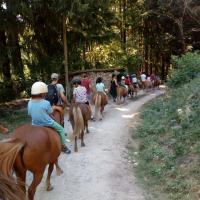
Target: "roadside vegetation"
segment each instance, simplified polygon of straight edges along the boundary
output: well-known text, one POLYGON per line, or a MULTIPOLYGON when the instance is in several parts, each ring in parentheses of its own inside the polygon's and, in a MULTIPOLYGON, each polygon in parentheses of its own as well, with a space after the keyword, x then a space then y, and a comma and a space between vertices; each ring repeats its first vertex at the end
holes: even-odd
POLYGON ((172 72, 171 77, 168 83, 169 87, 164 95, 158 98, 154 101, 145 106, 140 115, 140 121, 133 135, 133 139, 139 141, 139 153, 133 156, 137 156, 138 162, 136 169, 140 177, 155 193, 160 193, 169 197, 166 199, 175 200, 196 200, 200 198, 200 125, 200 79, 199 75, 200 69, 200 55, 197 53, 189 53, 181 57, 174 57, 173 64, 176 64, 176 69, 172 72))
MULTIPOLYGON (((1 107, 0 112, 0 120, 1 124, 8 128, 9 129, 9 133, 11 134, 13 130, 21 125, 25 124, 26 123, 30 123, 31 119, 30 118, 27 114, 27 110, 25 109, 16 110, 10 109, 2 109, 1 107)), ((6 136, 0 134, 0 139, 1 139, 6 136)))

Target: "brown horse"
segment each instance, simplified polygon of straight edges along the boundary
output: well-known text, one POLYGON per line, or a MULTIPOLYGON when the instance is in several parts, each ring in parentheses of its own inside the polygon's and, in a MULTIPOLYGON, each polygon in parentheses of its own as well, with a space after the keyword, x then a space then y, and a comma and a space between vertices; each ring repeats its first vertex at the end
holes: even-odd
POLYGON ((135 94, 135 98, 137 96, 138 88, 137 84, 130 84, 129 87, 129 95, 130 93, 131 97, 134 97, 135 94))
POLYGON ((25 199, 25 194, 18 184, 15 181, 12 177, 9 178, 1 174, 0 175, 0 199, 5 200, 21 200, 25 199))
POLYGON ((153 87, 156 88, 160 89, 159 88, 159 87, 161 84, 161 80, 157 79, 154 81, 153 87))
POLYGON ((151 80, 146 80, 145 83, 145 87, 146 91, 149 91, 153 89, 153 84, 151 80))
POLYGON ((123 104, 125 102, 125 98, 128 94, 128 92, 127 88, 122 86, 118 86, 117 89, 117 102, 120 103, 122 102, 122 97, 123 99, 123 104))
MULTIPOLYGON (((54 130, 50 128, 37 126, 27 125, 23 125, 15 130, 11 138, 4 142, 1 142, 0 147, 0 172, 4 175, 8 177, 12 176, 12 169, 16 173, 17 179, 25 183, 27 169, 33 173, 33 179, 31 184, 28 190, 28 196, 30 200, 33 200, 37 187, 41 181, 45 170, 46 166, 49 165, 47 178, 46 181, 46 187, 47 191, 51 190, 53 189, 50 183, 50 177, 53 170, 54 164, 57 163, 57 160, 61 152, 61 144, 59 136, 54 130)), ((22 187, 24 192, 26 191, 25 186, 22 187)))
POLYGON ((75 141, 74 151, 77 152, 78 152, 77 141, 78 138, 81 138, 81 145, 82 147, 85 146, 84 139, 84 132, 86 128, 87 133, 89 133, 88 126, 88 120, 92 119, 91 118, 91 111, 88 105, 83 103, 73 103, 75 104, 71 104, 69 111, 69 120, 72 126, 73 130, 73 134, 75 141))
POLYGON ((93 97, 93 102, 95 106, 95 119, 99 119, 102 120, 102 114, 104 110, 104 108, 108 102, 107 100, 107 96, 102 92, 97 92, 93 97))

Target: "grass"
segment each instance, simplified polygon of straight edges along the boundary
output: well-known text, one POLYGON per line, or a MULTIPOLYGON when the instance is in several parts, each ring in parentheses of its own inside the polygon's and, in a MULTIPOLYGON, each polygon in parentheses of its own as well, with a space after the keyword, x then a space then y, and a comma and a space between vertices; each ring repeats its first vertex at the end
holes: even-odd
MULTIPOLYGON (((158 194, 162 193, 164 197, 166 194, 166 199, 175 200, 196 200, 200 198, 200 141, 200 78, 198 78, 193 80, 189 83, 177 89, 173 89, 166 92, 164 96, 159 98, 145 106, 140 115, 140 122, 133 134, 133 139, 139 141, 138 154, 133 156, 139 163, 136 168, 138 175, 145 184, 150 186, 153 191, 158 194)), ((157 199, 161 199, 159 196, 157 199)))

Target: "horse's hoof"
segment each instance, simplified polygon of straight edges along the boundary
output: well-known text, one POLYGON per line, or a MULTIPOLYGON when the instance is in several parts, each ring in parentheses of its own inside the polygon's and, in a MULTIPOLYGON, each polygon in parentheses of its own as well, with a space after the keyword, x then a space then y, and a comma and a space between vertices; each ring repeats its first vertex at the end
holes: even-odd
POLYGON ((53 190, 53 186, 49 185, 50 186, 47 186, 46 190, 48 191, 52 191, 53 190))
POLYGON ((59 170, 56 172, 57 176, 59 176, 64 173, 63 170, 59 170))
POLYGON ((83 143, 82 142, 81 147, 85 147, 85 143, 83 143))

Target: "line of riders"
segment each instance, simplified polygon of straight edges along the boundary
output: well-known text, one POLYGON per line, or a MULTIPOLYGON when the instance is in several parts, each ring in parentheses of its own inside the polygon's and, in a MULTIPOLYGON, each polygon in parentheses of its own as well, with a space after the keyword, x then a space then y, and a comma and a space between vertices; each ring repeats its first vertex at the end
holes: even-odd
MULTIPOLYGON (((43 82, 36 82, 32 85, 31 92, 31 98, 28 104, 28 115, 30 115, 32 119, 32 125, 23 125, 15 129, 11 137, 1 142, 0 149, 0 180, 3 175, 3 180, 8 181, 5 179, 13 180, 13 171, 15 172, 19 185, 22 190, 22 195, 26 194, 25 182, 26 180, 26 171, 28 170, 33 173, 33 179, 31 184, 28 189, 28 194, 29 200, 33 200, 37 187, 42 179, 46 166, 49 165, 46 183, 46 190, 49 191, 53 189, 50 182, 51 173, 55 164, 57 173, 58 174, 62 173, 62 171, 58 164, 58 158, 61 151, 67 154, 71 154, 71 150, 67 147, 67 141, 64 129, 64 108, 69 106, 69 120, 72 126, 74 143, 74 151, 78 152, 77 141, 80 137, 81 141, 81 146, 85 146, 84 139, 84 132, 89 133, 88 126, 88 121, 96 119, 102 120, 102 113, 106 104, 108 103, 107 91, 101 77, 97 78, 95 87, 97 91, 92 96, 92 85, 86 74, 83 79, 75 78, 72 80, 73 86, 73 96, 71 105, 68 101, 65 95, 65 91, 62 84, 58 83, 59 75, 54 72, 51 76, 51 84, 47 85, 43 82), (56 102, 46 100, 50 89, 50 85, 55 86, 57 95, 56 102), (90 102, 94 102, 95 110, 93 117, 90 102)), ((140 84, 135 75, 131 76, 132 80, 128 76, 124 77, 120 74, 113 74, 109 93, 110 93, 114 101, 124 89, 128 91, 127 86, 129 87, 133 84, 137 89, 140 85, 140 84)), ((146 86, 147 79, 145 74, 141 74, 141 82, 146 86)), ((8 130, 2 126, 0 126, 0 132, 6 133, 8 130)), ((1 183, 0 185, 0 194, 1 192, 1 183)), ((9 193, 5 193, 6 196, 9 193)), ((25 199, 20 197, 19 199, 25 199)))
POLYGON ((137 78, 136 74, 128 75, 130 74, 125 75, 125 76, 119 73, 120 72, 115 72, 112 76, 111 84, 110 89, 110 93, 113 98, 113 101, 116 102, 121 102, 121 100, 122 96, 124 101, 126 96, 132 97, 137 96, 138 90, 141 89, 148 91, 149 90, 153 89, 161 84, 161 81, 159 76, 153 73, 149 76, 146 75, 145 72, 142 72, 140 76, 140 79, 137 78))
MULTIPOLYGON (((113 73, 109 91, 105 87, 102 77, 97 77, 96 82, 95 89, 97 94, 92 96, 92 92, 94 94, 91 81, 85 73, 82 79, 76 77, 72 80, 73 86, 73 94, 72 103, 82 104, 86 104, 88 108, 87 109, 89 114, 86 118, 93 120, 98 119, 102 120, 102 113, 106 104, 108 103, 108 92, 113 98, 113 102, 120 101, 121 97, 132 96, 136 95, 139 88, 143 89, 147 88, 152 88, 155 86, 159 86, 160 82, 160 78, 152 74, 148 78, 143 71, 140 76, 141 80, 138 80, 135 74, 125 76, 118 72, 113 73), (95 118, 92 114, 92 110, 90 105, 91 101, 95 106, 95 118), (120 97, 120 90, 122 90, 122 94, 120 97), (100 99, 96 97, 101 96, 101 101, 100 99), (97 104, 100 104, 98 108, 97 104)), ((59 134, 61 141, 62 147, 62 151, 67 154, 71 154, 71 150, 65 145, 69 140, 65 138, 64 121, 64 107, 70 107, 70 104, 67 99, 65 95, 65 91, 63 85, 59 83, 59 76, 56 72, 51 75, 51 84, 47 85, 42 82, 36 82, 32 85, 31 92, 31 99, 28 104, 28 115, 30 115, 32 119, 32 125, 39 126, 45 126, 50 127, 56 130, 59 134), (47 95, 50 88, 49 86, 54 86, 57 92, 53 91, 53 95, 47 98, 47 95), (58 120, 56 120, 56 113, 59 113, 58 120)), ((72 116, 68 116, 73 128, 74 128, 74 119, 69 118, 72 116)))

